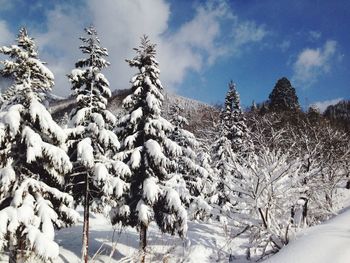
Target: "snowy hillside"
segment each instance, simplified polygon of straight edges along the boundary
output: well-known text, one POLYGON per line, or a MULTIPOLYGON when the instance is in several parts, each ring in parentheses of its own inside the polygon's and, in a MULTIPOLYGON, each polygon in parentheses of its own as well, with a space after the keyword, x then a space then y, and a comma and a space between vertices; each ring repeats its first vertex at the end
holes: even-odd
MULTIPOLYGON (((211 106, 202 102, 191 99, 177 95, 172 93, 165 92, 164 97, 165 99, 162 108, 163 113, 166 118, 168 118, 170 111, 170 105, 176 105, 183 109, 182 110, 181 114, 188 119, 191 126, 187 128, 192 132, 196 133, 201 130, 201 128, 205 127, 206 122, 210 122, 214 119, 218 118, 217 111, 211 106)), ((65 113, 69 113, 75 104, 75 99, 71 98, 61 99, 55 101, 51 101, 50 106, 50 110, 55 120, 61 121, 65 113)), ((121 115, 122 109, 122 102, 125 97, 130 93, 130 90, 115 90, 109 100, 108 104, 108 108, 111 112, 117 116, 121 115)))

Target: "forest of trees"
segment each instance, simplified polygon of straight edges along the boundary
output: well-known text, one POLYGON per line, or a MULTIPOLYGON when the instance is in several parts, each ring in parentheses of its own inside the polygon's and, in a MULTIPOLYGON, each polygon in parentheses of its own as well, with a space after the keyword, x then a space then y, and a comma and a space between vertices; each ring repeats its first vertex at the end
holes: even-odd
POLYGON ((9 79, 10 85, 1 95, 0 118, 0 253, 8 252, 10 262, 17 262, 32 257, 47 263, 59 255, 59 247, 55 240, 55 230, 74 225, 80 216, 76 209, 79 204, 84 208, 82 243, 82 262, 88 262, 89 220, 91 211, 104 214, 113 225, 129 226, 138 229, 140 244, 140 261, 143 262, 147 249, 147 233, 150 223, 155 223, 162 232, 185 238, 190 220, 217 220, 223 224, 230 238, 245 236, 249 241, 246 247, 246 259, 258 260, 276 252, 289 242, 297 232, 304 228, 321 223, 337 213, 339 206, 339 188, 350 188, 350 157, 349 126, 326 118, 312 107, 305 112, 301 109, 296 92, 288 79, 284 77, 278 80, 267 101, 243 111, 237 87, 231 80, 223 105, 220 109, 212 107, 200 131, 181 115, 182 109, 177 105, 172 105, 166 115, 162 110, 164 89, 160 80, 159 64, 156 59, 156 47, 146 35, 141 38, 140 46, 135 49, 135 57, 125 61, 137 72, 131 79, 130 93, 124 98, 122 114, 116 116, 106 108, 112 95, 109 82, 102 72, 109 65, 107 49, 102 47, 95 28, 91 26, 86 28, 80 49, 84 56, 67 75, 76 102, 63 126, 53 119, 45 103, 48 94, 54 86, 54 77, 46 64, 40 60, 35 43, 24 28, 20 29, 15 45, 0 47, 0 52, 9 59, 1 61, 0 76, 9 79))

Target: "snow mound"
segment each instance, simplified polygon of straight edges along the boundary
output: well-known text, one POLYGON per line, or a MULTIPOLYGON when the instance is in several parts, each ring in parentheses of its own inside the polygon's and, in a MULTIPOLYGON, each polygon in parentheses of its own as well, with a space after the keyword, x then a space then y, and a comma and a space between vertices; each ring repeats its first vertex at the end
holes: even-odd
POLYGON ((325 223, 324 224, 312 227, 299 234, 294 240, 275 255, 265 261, 267 263, 315 263, 341 263, 350 262, 350 248, 349 250, 350 242, 350 209, 346 209, 348 210, 325 223))

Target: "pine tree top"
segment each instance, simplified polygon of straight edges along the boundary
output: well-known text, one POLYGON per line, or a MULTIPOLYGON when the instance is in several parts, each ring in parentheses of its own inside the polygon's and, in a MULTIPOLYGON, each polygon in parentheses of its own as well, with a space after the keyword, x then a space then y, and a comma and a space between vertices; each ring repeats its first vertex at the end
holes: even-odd
POLYGON ((28 34, 27 29, 23 27, 23 28, 20 29, 19 32, 17 39, 16 38, 19 47, 20 47, 27 51, 30 57, 37 57, 38 55, 36 46, 33 38, 29 37, 28 34))
POLYGON ((132 59, 130 60, 126 60, 132 68, 133 67, 138 67, 141 73, 143 73, 146 71, 153 72, 152 77, 156 78, 160 77, 158 75, 160 72, 158 68, 159 63, 158 62, 155 58, 156 52, 156 44, 152 44, 149 39, 147 35, 144 35, 141 39, 141 45, 137 48, 133 48, 136 52, 136 56, 132 59))
POLYGON ((0 73, 3 77, 12 79, 13 81, 12 85, 2 96, 6 103, 4 104, 15 103, 26 101, 30 97, 34 97, 40 101, 43 100, 47 92, 50 91, 54 83, 54 78, 53 74, 45 65, 45 63, 39 60, 36 46, 33 38, 29 37, 26 28, 21 28, 18 35, 17 40, 16 38, 17 45, 6 46, 0 47, 0 52, 10 57, 11 58, 0 62, 3 66, 0 71, 0 73), (7 101, 11 98, 11 102, 7 101))
POLYGON ((83 53, 88 55, 88 58, 79 60, 76 64, 76 67, 79 68, 90 67, 97 68, 100 70, 110 65, 111 64, 102 57, 108 56, 108 52, 106 48, 100 47, 100 40, 97 36, 97 32, 94 26, 91 25, 91 26, 84 29, 87 35, 87 37, 82 37, 78 38, 85 44, 79 47, 83 53))
MULTIPOLYGON (((73 95, 77 95, 78 110, 85 108, 89 108, 91 112, 99 112, 105 110, 108 100, 111 96, 111 91, 109 87, 109 82, 101 72, 101 70, 110 64, 104 57, 108 56, 107 49, 100 46, 100 41, 97 35, 96 29, 92 26, 85 28, 86 37, 82 37, 80 38, 84 44, 80 48, 83 53, 87 55, 87 57, 80 60, 75 64, 76 68, 72 70, 68 77, 72 85, 73 95)), ((77 112, 72 113, 76 114, 77 112)))
POLYGON ((276 84, 269 96, 269 108, 274 111, 292 111, 300 109, 300 107, 296 93, 295 89, 291 84, 289 80, 285 77, 279 79, 276 84))

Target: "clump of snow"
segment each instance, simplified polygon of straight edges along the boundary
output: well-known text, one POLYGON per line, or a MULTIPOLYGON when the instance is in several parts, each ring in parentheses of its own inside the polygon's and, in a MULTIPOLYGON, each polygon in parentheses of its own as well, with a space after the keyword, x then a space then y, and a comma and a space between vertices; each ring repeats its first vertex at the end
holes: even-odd
POLYGON ((34 124, 36 120, 38 120, 42 133, 54 136, 59 142, 63 143, 66 139, 66 135, 65 133, 59 125, 53 120, 51 115, 46 109, 43 104, 40 103, 36 100, 32 100, 29 107, 29 113, 34 124))
POLYGON ((141 156, 140 147, 139 147, 135 149, 134 149, 131 154, 130 159, 128 164, 129 164, 132 169, 136 169, 136 168, 140 167, 141 163, 141 156))
POLYGON ((77 159, 82 162, 83 165, 90 168, 94 166, 94 158, 93 149, 91 145, 91 138, 85 138, 78 143, 77 150, 77 159))
POLYGON ((108 170, 104 164, 102 163, 96 163, 94 167, 94 179, 97 183, 98 184, 100 182, 105 182, 109 176, 109 174, 108 170))
POLYGON ((142 109, 140 106, 139 108, 138 108, 131 113, 130 118, 130 122, 132 123, 136 123, 138 119, 140 119, 141 118, 143 114, 142 109))
POLYGON ((10 107, 3 117, 3 120, 5 124, 7 124, 10 130, 10 134, 13 136, 15 136, 18 132, 20 126, 21 118, 21 112, 22 112, 24 108, 23 105, 18 104, 10 107))
POLYGON ((163 153, 162 149, 158 142, 152 139, 149 139, 145 144, 145 146, 149 154, 152 158, 156 165, 163 166, 163 167, 166 166, 167 159, 163 153))
POLYGON ((143 197, 146 201, 147 203, 151 205, 155 203, 157 201, 160 190, 159 186, 157 184, 157 179, 153 177, 148 177, 150 178, 145 179, 143 183, 143 197))
POLYGON ((40 60, 33 58, 28 58, 28 62, 33 65, 34 68, 37 67, 38 71, 45 75, 48 78, 52 80, 54 79, 54 76, 52 72, 44 65, 43 64, 40 60))
POLYGON ((146 205, 142 199, 140 199, 137 205, 136 211, 138 212, 138 218, 139 222, 142 222, 146 227, 149 224, 153 215, 152 209, 147 204, 146 205))

